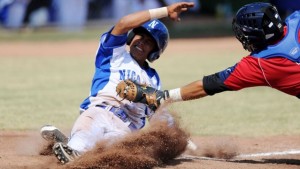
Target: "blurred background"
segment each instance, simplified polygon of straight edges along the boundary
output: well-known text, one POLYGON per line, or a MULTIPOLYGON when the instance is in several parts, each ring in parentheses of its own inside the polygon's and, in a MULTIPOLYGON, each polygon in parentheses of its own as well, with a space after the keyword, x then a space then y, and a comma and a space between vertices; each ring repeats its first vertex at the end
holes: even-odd
MULTIPOLYGON (((179 0, 0 0, 0 20, 1 28, 7 30, 19 31, 34 30, 49 28, 61 31, 81 31, 87 27, 100 26, 104 26, 108 27, 113 25, 118 19, 125 15, 139 10, 155 8, 162 6, 166 6, 179 0)), ((187 0, 195 3, 195 7, 187 12, 183 14, 185 24, 175 24, 166 20, 164 20, 169 26, 171 32, 174 31, 172 38, 181 37, 219 36, 227 35, 231 35, 231 21, 233 16, 242 5, 256 1, 250 0, 237 1, 231 0, 209 0, 205 1, 201 0, 187 0)), ((292 12, 300 9, 300 0, 267 0, 261 2, 270 2, 276 5, 280 13, 283 18, 292 12)))

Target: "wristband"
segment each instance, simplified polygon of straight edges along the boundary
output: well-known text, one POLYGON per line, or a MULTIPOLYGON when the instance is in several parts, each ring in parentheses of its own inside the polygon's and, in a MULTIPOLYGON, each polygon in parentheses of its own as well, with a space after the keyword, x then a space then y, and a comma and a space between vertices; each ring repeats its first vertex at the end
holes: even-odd
POLYGON ((183 100, 181 94, 180 88, 176 88, 176 89, 169 90, 169 97, 172 102, 181 101, 183 100))
POLYGON ((168 16, 168 12, 167 7, 163 7, 159 8, 151 9, 149 11, 151 20, 156 19, 158 19, 163 18, 168 16))

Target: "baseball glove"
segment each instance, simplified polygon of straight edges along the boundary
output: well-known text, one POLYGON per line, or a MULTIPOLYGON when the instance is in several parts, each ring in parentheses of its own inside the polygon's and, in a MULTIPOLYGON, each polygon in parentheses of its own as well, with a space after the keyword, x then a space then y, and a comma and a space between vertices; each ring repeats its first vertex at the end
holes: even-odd
POLYGON ((151 110, 155 111, 165 99, 167 95, 167 91, 163 91, 157 90, 154 88, 144 85, 139 84, 130 80, 125 80, 123 81, 122 81, 117 85, 116 90, 117 93, 121 98, 126 99, 133 102, 139 103, 143 103, 148 105, 151 110))

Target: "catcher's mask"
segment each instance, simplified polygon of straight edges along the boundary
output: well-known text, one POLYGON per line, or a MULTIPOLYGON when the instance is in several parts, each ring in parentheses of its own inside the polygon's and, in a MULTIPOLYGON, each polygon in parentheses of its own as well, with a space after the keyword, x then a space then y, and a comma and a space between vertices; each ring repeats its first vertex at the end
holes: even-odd
POLYGON ((239 9, 236 15, 233 20, 232 24, 232 28, 234 32, 236 37, 242 44, 245 49, 251 52, 264 49, 268 45, 275 42, 282 36, 283 32, 284 23, 281 19, 275 6, 274 6, 269 3, 258 2, 254 3, 248 4, 239 9))
POLYGON ((166 27, 161 21, 157 20, 151 20, 136 28, 135 28, 128 33, 127 44, 128 46, 131 43, 135 35, 139 32, 144 32, 148 34, 153 38, 156 43, 157 46, 154 51, 151 52, 147 58, 147 59, 149 62, 153 62, 154 60, 158 59, 163 52, 167 46, 169 38, 169 33, 167 28, 166 27))

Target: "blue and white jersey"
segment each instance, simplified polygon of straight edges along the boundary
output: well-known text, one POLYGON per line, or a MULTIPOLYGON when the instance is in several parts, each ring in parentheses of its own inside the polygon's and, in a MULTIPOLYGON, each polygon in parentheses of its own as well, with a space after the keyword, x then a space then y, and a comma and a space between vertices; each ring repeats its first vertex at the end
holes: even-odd
POLYGON ((129 102, 128 100, 123 100, 117 95, 116 91, 116 87, 119 82, 126 79, 130 79, 137 82, 141 84, 146 84, 160 90, 161 86, 159 76, 156 71, 147 64, 146 68, 141 68, 138 63, 134 60, 130 54, 126 49, 127 34, 116 36, 111 34, 111 30, 103 34, 100 40, 100 45, 96 55, 95 66, 95 73, 93 78, 89 96, 84 100, 80 107, 83 111, 89 108, 94 106, 103 104, 103 103, 114 106, 119 107, 123 104, 134 104, 140 109, 142 114, 147 115, 152 111, 145 105, 146 104, 129 102))

